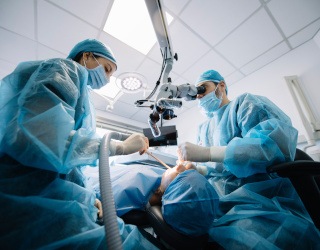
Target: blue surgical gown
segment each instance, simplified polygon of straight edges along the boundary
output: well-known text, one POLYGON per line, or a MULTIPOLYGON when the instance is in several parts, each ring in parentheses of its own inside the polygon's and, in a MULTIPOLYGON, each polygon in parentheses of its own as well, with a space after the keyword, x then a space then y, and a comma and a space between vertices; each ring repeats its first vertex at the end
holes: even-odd
MULTIPOLYGON (((110 174, 113 193, 117 216, 121 216, 132 210, 144 210, 153 192, 160 186, 162 175, 166 170, 160 167, 138 164, 111 164, 110 169, 110 174)), ((87 186, 91 188, 96 193, 96 197, 100 199, 100 189, 99 176, 96 168, 87 167, 83 170, 86 177, 87 186)))
MULTIPOLYGON (((97 210, 94 205, 95 193, 84 187, 85 183, 81 169, 82 165, 95 165, 98 158, 98 151, 101 139, 95 132, 94 110, 89 100, 87 82, 88 74, 85 68, 72 60, 62 59, 52 59, 43 61, 26 62, 19 64, 15 70, 0 82, 0 226, 0 246, 5 249, 33 249, 37 248, 54 249, 60 248, 81 249, 106 249, 104 227, 96 224, 97 210)), ((144 238, 135 226, 125 225, 122 220, 118 219, 119 230, 122 240, 124 249, 157 249, 154 245, 144 238)))
POLYGON ((219 195, 219 216, 214 222, 210 231, 210 240, 218 243, 226 249, 320 249, 320 239, 319 232, 312 222, 297 193, 289 180, 284 178, 271 179, 266 172, 266 167, 278 163, 294 160, 297 138, 297 131, 292 127, 290 119, 276 106, 268 98, 249 94, 244 94, 212 113, 213 117, 209 119, 199 126, 198 144, 205 146, 227 146, 224 163, 206 163, 207 178, 219 195))
POLYGON ((160 186, 162 174, 166 171, 164 169, 157 167, 153 167, 145 165, 128 165, 128 166, 120 164, 112 167, 111 172, 112 188, 114 193, 114 197, 116 206, 117 215, 120 216, 134 209, 139 210, 144 210, 145 207, 154 191, 160 186))
POLYGON ((5 153, 25 165, 53 171, 66 174, 76 166, 95 164, 98 157, 98 150, 101 140, 95 133, 94 109, 89 100, 87 82, 88 74, 85 68, 73 61, 64 59, 52 59, 50 60, 21 63, 10 75, 1 80, 0 91, 0 155, 5 153))

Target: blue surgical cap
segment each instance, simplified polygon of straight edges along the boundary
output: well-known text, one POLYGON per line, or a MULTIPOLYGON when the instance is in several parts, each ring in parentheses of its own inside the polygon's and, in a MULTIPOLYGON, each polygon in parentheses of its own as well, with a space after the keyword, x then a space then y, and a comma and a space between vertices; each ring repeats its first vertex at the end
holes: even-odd
POLYGON ((76 56, 81 53, 87 52, 91 52, 99 56, 106 58, 106 59, 111 61, 117 65, 116 59, 115 58, 110 48, 101 42, 95 39, 87 39, 83 41, 82 41, 75 45, 71 51, 70 52, 67 58, 75 60, 76 56))
MULTIPOLYGON (((224 79, 217 71, 213 70, 208 70, 206 71, 200 75, 198 79, 196 80, 195 85, 197 86, 201 83, 202 83, 206 81, 211 81, 217 83, 221 82, 219 81, 224 81, 224 79)), ((228 92, 227 87, 226 85, 226 93, 228 92)))
POLYGON ((166 190, 162 198, 162 212, 164 220, 174 229, 183 234, 191 236, 199 236, 207 233, 212 223, 216 216, 219 198, 215 190, 203 175, 199 174, 196 170, 187 170, 178 175, 170 184, 166 190))

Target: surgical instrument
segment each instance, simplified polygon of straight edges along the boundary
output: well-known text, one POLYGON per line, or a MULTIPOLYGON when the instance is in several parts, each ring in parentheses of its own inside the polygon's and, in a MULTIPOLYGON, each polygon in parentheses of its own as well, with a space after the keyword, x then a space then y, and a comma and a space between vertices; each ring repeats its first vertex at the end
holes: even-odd
POLYGON ((169 169, 171 169, 171 167, 170 167, 165 163, 161 160, 152 154, 152 153, 148 151, 144 152, 146 153, 150 156, 154 158, 154 159, 160 163, 165 167, 169 169))

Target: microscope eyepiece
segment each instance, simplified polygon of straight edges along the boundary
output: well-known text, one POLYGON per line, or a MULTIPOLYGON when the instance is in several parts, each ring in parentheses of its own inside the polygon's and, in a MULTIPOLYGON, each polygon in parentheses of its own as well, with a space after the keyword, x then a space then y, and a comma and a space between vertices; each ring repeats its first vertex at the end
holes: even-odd
POLYGON ((201 94, 205 93, 206 89, 205 86, 198 86, 196 87, 197 89, 197 94, 201 94))

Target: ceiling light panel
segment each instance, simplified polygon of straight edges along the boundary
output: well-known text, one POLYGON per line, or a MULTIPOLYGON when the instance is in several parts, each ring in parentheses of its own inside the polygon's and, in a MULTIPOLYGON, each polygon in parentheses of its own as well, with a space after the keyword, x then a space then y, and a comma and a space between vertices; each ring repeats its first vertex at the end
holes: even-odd
MULTIPOLYGON (((156 42, 156 37, 154 29, 144 0, 115 0, 112 7, 105 25, 104 27, 104 31, 113 36, 142 53, 146 55, 150 50, 156 42)), ((167 21, 168 25, 172 20, 172 17, 167 14, 167 21)))

